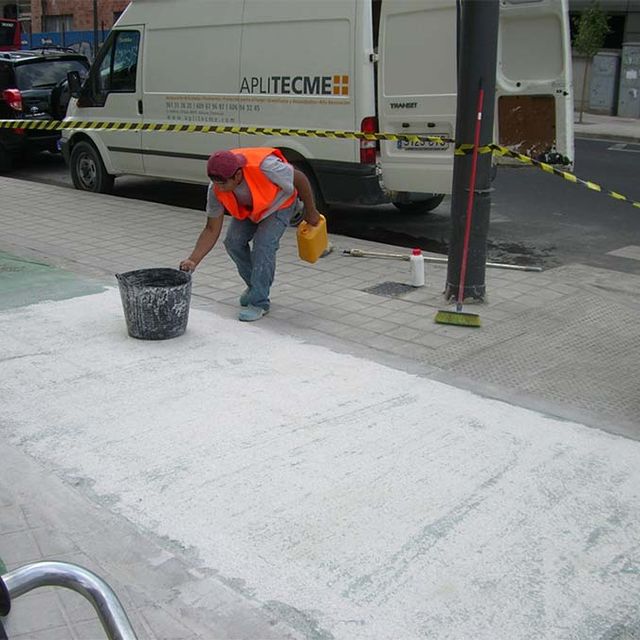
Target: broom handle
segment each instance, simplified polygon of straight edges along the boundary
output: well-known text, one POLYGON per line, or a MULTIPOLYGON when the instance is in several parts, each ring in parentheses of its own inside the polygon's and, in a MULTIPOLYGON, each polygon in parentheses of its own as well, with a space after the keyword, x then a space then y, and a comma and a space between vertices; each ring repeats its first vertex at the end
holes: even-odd
POLYGON ((468 254, 475 189, 477 169, 477 162, 481 125, 484 96, 484 90, 481 86, 478 94, 477 111, 477 115, 474 138, 474 144, 472 156, 472 163, 467 206, 465 230, 463 245, 463 253, 461 266, 457 305, 457 311, 461 311, 464 295, 464 291, 468 254))

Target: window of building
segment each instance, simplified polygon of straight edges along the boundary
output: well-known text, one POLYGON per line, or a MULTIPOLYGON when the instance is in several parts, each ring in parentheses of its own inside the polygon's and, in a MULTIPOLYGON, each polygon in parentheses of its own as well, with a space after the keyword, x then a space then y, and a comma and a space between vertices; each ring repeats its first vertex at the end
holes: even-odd
MULTIPOLYGON (((603 49, 621 49, 624 37, 625 20, 626 16, 622 14, 607 14, 608 20, 608 24, 610 31, 605 37, 603 49)), ((580 16, 580 12, 570 12, 570 18, 571 40, 573 43, 577 29, 577 22, 580 16)))
POLYGON ((45 33, 50 32, 55 32, 59 33, 64 31, 67 32, 73 30, 73 15, 44 15, 43 30, 45 33))

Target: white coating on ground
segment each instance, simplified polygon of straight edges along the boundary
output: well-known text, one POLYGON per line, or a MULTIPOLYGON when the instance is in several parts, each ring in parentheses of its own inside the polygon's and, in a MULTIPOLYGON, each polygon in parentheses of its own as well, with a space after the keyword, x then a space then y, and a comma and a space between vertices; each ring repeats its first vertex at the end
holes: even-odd
POLYGON ((273 333, 265 322, 249 325, 193 309, 185 337, 163 342, 138 341, 127 337, 117 289, 102 294, 8 311, 0 314, 0 426, 6 438, 52 469, 91 488, 92 494, 138 525, 195 550, 204 564, 295 623, 294 610, 301 612, 309 637, 354 639, 417 638, 550 638, 600 638, 612 629, 632 628, 639 621, 640 551, 640 444, 554 419, 362 359, 273 333))

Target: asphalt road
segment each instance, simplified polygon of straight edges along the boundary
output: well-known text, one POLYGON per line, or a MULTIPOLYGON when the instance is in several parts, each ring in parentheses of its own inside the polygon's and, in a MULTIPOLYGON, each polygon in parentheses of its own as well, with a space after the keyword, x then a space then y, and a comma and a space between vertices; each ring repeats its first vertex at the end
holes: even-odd
MULTIPOLYGON (((640 260, 608 255, 610 251, 640 243, 640 210, 601 194, 593 192, 535 169, 506 167, 499 170, 493 185, 489 250, 489 258, 494 261, 550 267, 573 262, 580 262, 626 272, 640 273, 640 260)), ((450 225, 450 199, 446 197, 442 204, 428 216, 400 214, 393 206, 365 207, 345 207, 331 212, 328 216, 329 231, 345 236, 378 241, 405 247, 417 247, 442 253, 447 253, 450 225)), ((636 182, 640 159, 640 144, 578 138, 576 142, 576 175, 640 201, 640 190, 636 182)), ((116 181, 115 195, 202 210, 205 202, 205 186, 123 176, 116 181)), ((72 188, 68 171, 60 156, 44 154, 19 167, 10 175, 16 178, 53 184, 72 188)))

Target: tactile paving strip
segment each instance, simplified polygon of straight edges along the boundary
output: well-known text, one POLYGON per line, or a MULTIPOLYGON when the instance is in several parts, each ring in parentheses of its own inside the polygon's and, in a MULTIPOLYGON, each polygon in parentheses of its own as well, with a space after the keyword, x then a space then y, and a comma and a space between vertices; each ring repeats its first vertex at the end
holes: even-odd
POLYGON ((491 326, 472 333, 445 349, 439 349, 428 359, 430 363, 477 380, 526 392, 551 401, 595 412, 615 421, 619 419, 640 424, 640 317, 629 308, 598 296, 582 295, 547 304, 545 308, 528 311, 500 325, 499 330, 493 331, 491 326))

